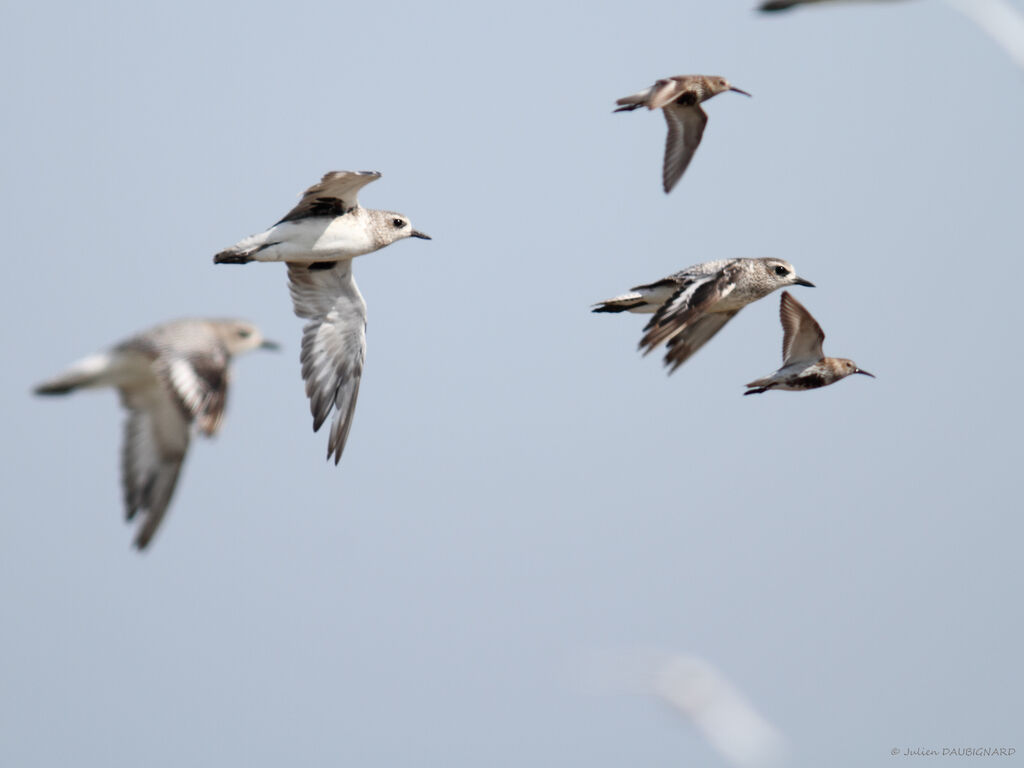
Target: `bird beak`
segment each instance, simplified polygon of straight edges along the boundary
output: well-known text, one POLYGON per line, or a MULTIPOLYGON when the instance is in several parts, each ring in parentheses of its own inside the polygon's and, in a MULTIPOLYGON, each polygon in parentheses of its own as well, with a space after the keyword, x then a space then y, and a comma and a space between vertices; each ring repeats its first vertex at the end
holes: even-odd
POLYGON ((747 92, 742 90, 735 87, 730 86, 729 90, 732 91, 751 97, 752 95, 747 92))
POLYGON ((281 346, 276 342, 269 340, 264 339, 259 346, 259 348, 276 351, 280 350, 281 346))
POLYGON ((415 237, 420 239, 431 240, 432 238, 426 234, 416 230, 412 230, 409 237, 415 237))
POLYGON ((813 283, 803 278, 797 277, 794 282, 795 285, 799 285, 809 287, 817 287, 813 283))
POLYGON ((861 374, 869 376, 873 378, 877 378, 874 375, 864 370, 858 368, 854 372, 854 373, 861 374))

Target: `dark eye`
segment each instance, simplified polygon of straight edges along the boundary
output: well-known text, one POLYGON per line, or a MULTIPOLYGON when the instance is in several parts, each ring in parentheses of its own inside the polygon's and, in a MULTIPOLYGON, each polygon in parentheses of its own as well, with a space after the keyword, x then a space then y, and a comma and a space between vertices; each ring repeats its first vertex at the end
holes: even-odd
POLYGON ((787 268, 783 266, 776 266, 774 269, 775 274, 781 277, 785 277, 789 275, 789 272, 787 268))
POLYGON ((251 335, 251 331, 247 329, 238 329, 237 334, 239 338, 247 338, 251 335))
POLYGON ((400 218, 394 218, 392 221, 393 226, 398 229, 402 228, 407 224, 404 220, 400 218))

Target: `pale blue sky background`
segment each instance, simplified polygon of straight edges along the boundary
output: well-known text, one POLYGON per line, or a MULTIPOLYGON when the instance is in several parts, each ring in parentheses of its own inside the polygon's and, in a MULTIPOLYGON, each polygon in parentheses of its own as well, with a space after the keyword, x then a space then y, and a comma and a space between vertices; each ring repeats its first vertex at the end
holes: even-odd
POLYGON ((1015 746, 1024 762, 1020 360, 1024 74, 972 24, 938 1, 838 7, 761 18, 750 0, 554 4, 528 1, 505 5, 445 3, 6 3, 1 26, 5 231, 3 507, 0 523, 0 766, 635 766, 723 765, 694 729, 653 698, 593 691, 578 670, 592 652, 646 648, 697 654, 717 665, 787 737, 794 766, 893 766, 892 747, 1015 746), (239 359, 222 435, 194 444, 166 524, 145 556, 131 551, 117 476, 122 415, 111 392, 39 400, 29 389, 73 361, 161 320, 193 314, 245 316, 286 348, 239 359), (369 305, 368 362, 352 433, 340 468, 325 462, 326 434, 314 435, 297 363, 301 322, 293 316, 281 266, 213 267, 212 253, 274 222, 328 169, 380 169, 361 202, 405 213, 435 240, 405 242, 356 261, 356 277, 369 305), (749 307, 673 377, 635 351, 643 318, 590 315, 589 304, 699 261, 736 256, 783 256, 819 287, 794 291, 827 331, 826 350, 876 372, 816 392, 742 397, 742 384, 779 366, 778 295, 749 307), (646 111, 612 116, 614 100, 669 74, 720 73, 755 96, 722 95, 708 104, 709 126, 691 167, 671 197, 659 189, 665 121, 646 111))

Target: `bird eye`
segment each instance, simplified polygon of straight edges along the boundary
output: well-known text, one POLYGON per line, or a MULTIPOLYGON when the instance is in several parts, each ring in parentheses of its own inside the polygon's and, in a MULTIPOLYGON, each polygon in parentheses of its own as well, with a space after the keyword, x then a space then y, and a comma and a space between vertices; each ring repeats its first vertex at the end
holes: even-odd
POLYGON ((789 272, 787 268, 781 265, 775 267, 774 270, 775 274, 781 277, 785 277, 788 276, 789 272))
POLYGON ((237 334, 239 338, 247 338, 251 335, 251 331, 247 329, 238 329, 237 334))
POLYGON ((402 228, 406 225, 406 221, 400 218, 394 218, 392 221, 393 226, 398 229, 402 228))

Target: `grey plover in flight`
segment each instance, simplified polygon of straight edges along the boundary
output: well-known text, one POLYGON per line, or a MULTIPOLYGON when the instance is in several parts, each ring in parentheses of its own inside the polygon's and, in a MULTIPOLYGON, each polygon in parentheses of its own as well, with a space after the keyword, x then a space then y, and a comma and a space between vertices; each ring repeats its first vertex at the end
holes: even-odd
POLYGON ((812 283, 798 276, 790 262, 772 258, 737 258, 697 264, 650 284, 634 287, 631 292, 599 303, 593 307, 592 312, 634 312, 655 315, 646 326, 639 346, 646 355, 662 343, 666 343, 665 365, 673 372, 688 359, 746 305, 767 295, 776 289, 792 285, 815 287, 812 283))
POLYGON ((780 304, 780 317, 784 332, 783 345, 783 366, 772 375, 748 383, 745 395, 760 393, 773 389, 796 391, 818 388, 832 384, 852 374, 874 375, 858 368, 852 360, 846 359, 825 357, 821 347, 825 336, 820 326, 809 312, 787 292, 782 292, 780 304))
POLYGON ((749 96, 751 94, 734 87, 723 77, 699 75, 682 75, 660 79, 652 86, 638 93, 618 99, 616 103, 621 106, 613 112, 629 111, 646 106, 649 110, 662 109, 668 126, 668 131, 663 168, 663 187, 666 194, 672 190, 686 169, 701 140, 708 117, 700 104, 722 92, 733 91, 749 96))
POLYGON ((141 550, 148 545, 163 519, 174 490, 189 445, 191 424, 195 422, 201 435, 211 436, 217 432, 224 413, 229 381, 229 365, 232 357, 258 347, 275 349, 278 345, 265 339, 253 324, 236 319, 183 319, 159 325, 124 341, 107 351, 84 358, 56 377, 37 386, 34 391, 41 395, 62 395, 81 388, 116 387, 128 412, 122 449, 122 483, 127 520, 131 521, 141 511, 142 519, 134 543, 141 550))
MULTIPOLYGON (((759 10, 767 12, 787 10, 797 6, 804 5, 817 4, 823 2, 831 3, 838 2, 848 2, 851 0, 769 0, 759 5, 759 10)), ((872 2, 891 2, 895 0, 869 0, 872 2)), ((865 0, 858 0, 862 2, 865 0)))
POLYGON ((295 315, 309 321, 304 325, 301 352, 301 367, 316 432, 332 411, 336 410, 330 431, 327 456, 339 463, 352 422, 365 356, 366 305, 352 276, 352 259, 408 237, 432 239, 413 228, 405 215, 388 211, 362 208, 357 201, 358 190, 381 176, 378 172, 335 171, 326 173, 320 182, 306 190, 297 206, 269 230, 247 238, 215 255, 214 262, 243 264, 253 261, 287 262, 289 284, 295 315))

